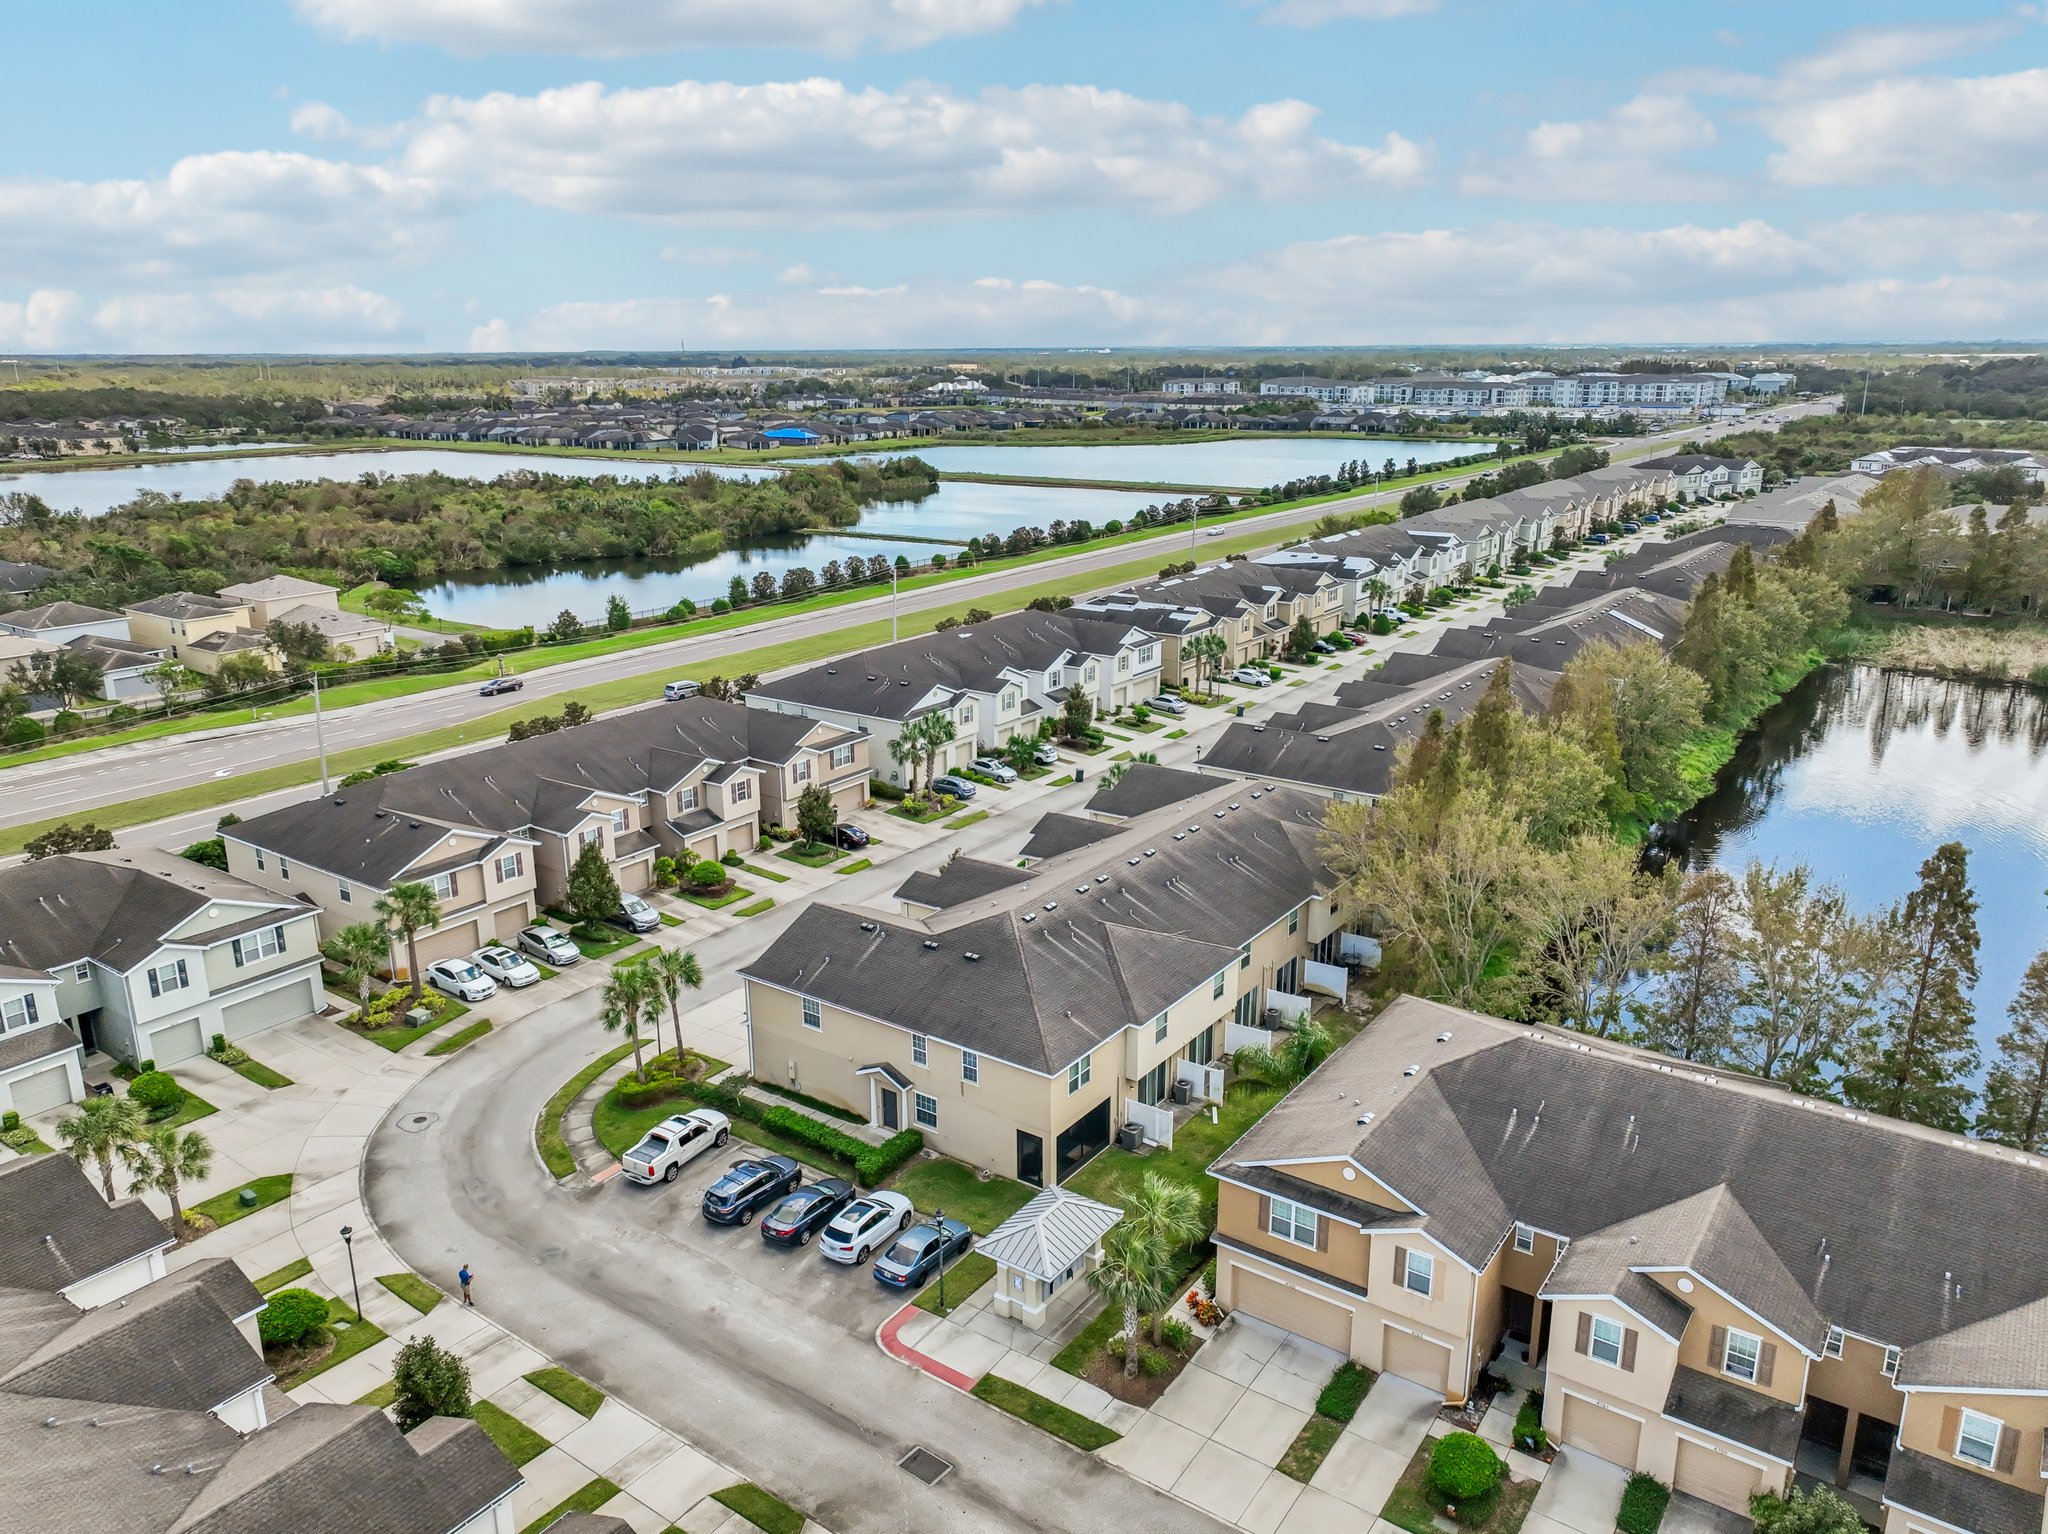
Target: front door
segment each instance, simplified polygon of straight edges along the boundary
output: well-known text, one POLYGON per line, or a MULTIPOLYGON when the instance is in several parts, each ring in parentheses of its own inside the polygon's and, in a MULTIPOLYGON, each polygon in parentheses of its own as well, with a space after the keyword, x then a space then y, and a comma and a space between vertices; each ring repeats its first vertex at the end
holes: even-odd
POLYGON ((883 1128, 893 1131, 900 1127, 899 1093, 892 1088, 884 1087, 879 1090, 881 1123, 883 1128))
POLYGON ((1043 1186, 1043 1139, 1038 1136, 1018 1129, 1016 1133, 1016 1175, 1018 1180, 1032 1186, 1043 1186))

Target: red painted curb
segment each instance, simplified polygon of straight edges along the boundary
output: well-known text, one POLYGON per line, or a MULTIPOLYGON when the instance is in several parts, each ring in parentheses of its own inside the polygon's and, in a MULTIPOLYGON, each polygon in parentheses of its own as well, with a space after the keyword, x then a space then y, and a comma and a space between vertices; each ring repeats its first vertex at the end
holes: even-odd
POLYGON ((970 1392, 976 1380, 899 1340, 898 1333, 916 1309, 915 1304, 907 1303, 883 1323, 877 1333, 878 1342, 884 1352, 959 1390, 970 1392))

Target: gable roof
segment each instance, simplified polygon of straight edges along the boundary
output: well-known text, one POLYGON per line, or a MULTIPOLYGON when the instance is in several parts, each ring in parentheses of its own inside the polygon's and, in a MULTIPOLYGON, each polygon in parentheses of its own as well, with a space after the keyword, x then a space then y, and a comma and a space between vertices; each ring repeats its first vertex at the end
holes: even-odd
POLYGON ((0 962, 47 971, 88 957, 124 973, 151 956, 184 921, 218 901, 254 906, 246 915, 299 916, 313 908, 229 875, 157 850, 140 848, 61 855, 0 869, 0 962))
POLYGON ((121 614, 70 601, 60 601, 0 614, 0 626, 23 630, 40 631, 52 628, 101 623, 121 619, 121 614))
POLYGON ((1033 876, 1026 870, 963 856, 950 859, 938 871, 913 873, 893 894, 898 901, 943 909, 984 897, 1015 884, 1029 881, 1033 876))
POLYGON ((218 596, 232 601, 251 602, 272 602, 296 597, 301 598, 338 594, 335 587, 283 574, 275 574, 259 580, 220 587, 218 596))
POLYGON ((161 1222, 140 1200, 124 1200, 108 1205, 101 1199, 84 1170, 67 1156, 42 1155, 15 1159, 0 1165, 0 1287, 52 1294, 172 1243, 161 1222))

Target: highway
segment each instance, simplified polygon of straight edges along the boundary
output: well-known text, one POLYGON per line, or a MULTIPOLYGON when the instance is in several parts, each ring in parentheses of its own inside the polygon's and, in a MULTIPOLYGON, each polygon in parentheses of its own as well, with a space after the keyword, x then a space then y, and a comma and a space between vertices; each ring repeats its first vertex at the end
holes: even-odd
MULTIPOLYGON (((323 730, 329 755, 451 726, 474 726, 474 737, 459 750, 502 740, 507 705, 566 694, 598 683, 645 676, 652 696, 660 678, 687 672, 703 675, 721 658, 767 645, 831 633, 890 615, 891 597, 885 593, 856 602, 527 672, 523 691, 506 699, 480 699, 473 681, 326 713, 323 730)), ((78 815, 123 801, 316 759, 318 744, 310 714, 134 743, 0 770, 0 827, 78 815)), ((905 617, 938 609, 961 611, 1015 589, 1145 561, 1201 556, 1203 539, 1188 545, 1166 535, 982 573, 900 595, 898 613, 905 617)), ((1250 532, 1296 535, 1325 514, 1353 512, 1399 500, 1401 490, 1361 493, 1305 510, 1299 508, 1238 518, 1225 526, 1231 538, 1250 532)), ((1740 423, 1699 424, 1608 444, 1619 461, 1646 455, 1675 441, 1702 440, 1766 423, 1756 418, 1740 423)), ((1835 406, 1832 400, 1780 407, 1769 424, 1835 406)), ((260 810, 306 796, 303 784, 254 802, 260 810)), ((188 818, 194 826, 210 829, 218 809, 188 818)), ((1459 485, 1484 470, 1437 482, 1459 485)))

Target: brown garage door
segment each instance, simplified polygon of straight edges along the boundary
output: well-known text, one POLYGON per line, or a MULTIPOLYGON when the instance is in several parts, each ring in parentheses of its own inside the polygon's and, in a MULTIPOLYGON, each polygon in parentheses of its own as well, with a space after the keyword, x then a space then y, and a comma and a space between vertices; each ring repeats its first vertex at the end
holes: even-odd
POLYGON ((1446 1392, 1451 1358, 1450 1350, 1412 1332, 1389 1325, 1384 1328, 1382 1369, 1442 1394, 1446 1392))
MULTIPOLYGON (((472 918, 419 936, 417 947, 422 968, 441 959, 466 956, 483 945, 477 921, 472 918)), ((405 959, 405 948, 402 941, 395 945, 400 962, 405 959)))
POLYGON ((1345 1308, 1238 1265, 1232 1273, 1232 1308, 1349 1355, 1353 1313, 1345 1308))
POLYGON ((1632 1471, 1637 1465, 1641 1425, 1638 1421, 1576 1396, 1567 1395, 1563 1418, 1563 1441, 1568 1445, 1632 1471))
POLYGON ((495 935, 498 941, 508 944, 516 942, 519 933, 523 927, 532 924, 532 907, 523 903, 505 908, 496 913, 494 924, 495 935))
POLYGON ((1674 1488, 1723 1508, 1748 1516, 1750 1497, 1762 1489, 1762 1475, 1759 1467, 1701 1444, 1681 1439, 1678 1444, 1674 1488))

